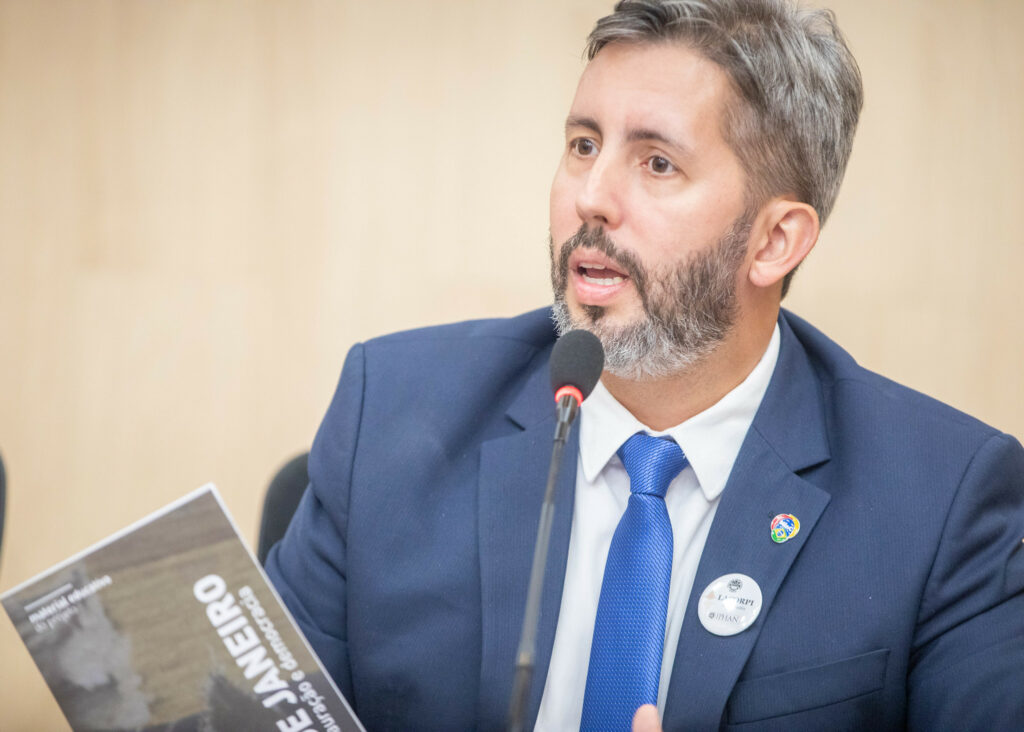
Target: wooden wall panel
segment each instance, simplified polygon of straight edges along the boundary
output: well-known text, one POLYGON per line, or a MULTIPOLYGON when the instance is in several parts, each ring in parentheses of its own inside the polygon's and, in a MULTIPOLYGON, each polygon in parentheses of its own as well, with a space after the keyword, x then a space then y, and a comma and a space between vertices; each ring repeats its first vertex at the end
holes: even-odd
MULTIPOLYGON (((0 589, 8 588, 209 479, 218 482, 238 522, 254 537, 262 491, 277 465, 307 447, 332 392, 345 351, 355 341, 390 330, 469 317, 515 313, 547 302, 547 190, 561 146, 561 126, 578 76, 583 37, 611 2, 341 1, 0 0, 0 450, 8 466, 10 496, 0 574, 0 589)), ((1022 294, 1018 281, 1024 262, 1019 210, 1024 194, 1024 6, 1016 0, 837 0, 833 5, 862 65, 868 100, 844 191, 820 243, 795 283, 788 305, 824 328, 865 364, 959 406, 1016 435, 1024 435, 1022 294)), ((9 624, 0 620, 0 727, 5 730, 64 729, 59 712, 9 624)))

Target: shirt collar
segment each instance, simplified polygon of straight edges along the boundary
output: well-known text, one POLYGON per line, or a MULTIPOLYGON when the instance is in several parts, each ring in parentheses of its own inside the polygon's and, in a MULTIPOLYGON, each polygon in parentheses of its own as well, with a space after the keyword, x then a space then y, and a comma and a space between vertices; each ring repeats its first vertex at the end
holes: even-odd
POLYGON ((636 432, 643 431, 656 436, 669 435, 679 444, 693 469, 703 493, 708 501, 718 497, 724 488, 743 441, 770 382, 778 358, 781 336, 777 323, 766 351, 746 379, 710 407, 680 424, 665 431, 652 430, 640 422, 611 395, 601 381, 580 407, 583 414, 580 425, 580 456, 584 477, 592 484, 624 442, 636 432))

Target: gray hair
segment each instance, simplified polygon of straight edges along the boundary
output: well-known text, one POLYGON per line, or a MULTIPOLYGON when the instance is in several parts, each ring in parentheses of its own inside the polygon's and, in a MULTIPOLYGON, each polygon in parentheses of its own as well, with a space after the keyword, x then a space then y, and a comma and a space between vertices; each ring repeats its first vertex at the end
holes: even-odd
MULTIPOLYGON (((589 61, 608 43, 682 42, 721 67, 731 80, 739 102, 727 105, 722 123, 724 136, 747 172, 747 209, 755 210, 775 195, 792 195, 815 208, 823 225, 832 209, 846 168, 864 96, 859 69, 830 10, 801 9, 789 0, 619 0, 612 14, 600 19, 589 36, 585 55, 589 61)), ((794 270, 784 278, 782 295, 786 295, 794 270)))

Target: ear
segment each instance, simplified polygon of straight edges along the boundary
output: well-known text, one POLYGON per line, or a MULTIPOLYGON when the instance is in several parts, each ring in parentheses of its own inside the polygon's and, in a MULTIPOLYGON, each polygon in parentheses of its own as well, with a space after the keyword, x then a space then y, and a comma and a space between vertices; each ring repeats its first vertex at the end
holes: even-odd
POLYGON ((785 275, 798 266, 814 247, 820 231, 819 219, 816 210, 808 204, 796 201, 777 198, 768 202, 761 211, 761 229, 764 233, 754 251, 748 276, 751 283, 756 287, 767 288, 781 282, 785 275))

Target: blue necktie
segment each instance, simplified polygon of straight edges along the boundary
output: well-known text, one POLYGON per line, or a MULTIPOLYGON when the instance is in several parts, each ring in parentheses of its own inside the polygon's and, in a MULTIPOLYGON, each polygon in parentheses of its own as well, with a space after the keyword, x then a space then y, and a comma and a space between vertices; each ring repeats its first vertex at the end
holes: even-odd
POLYGON ((681 449, 673 440, 636 433, 617 451, 630 478, 631 496, 612 539, 603 578, 594 631, 580 728, 582 732, 629 732, 636 709, 645 703, 657 704, 662 661, 673 552, 672 529, 664 499, 669 484, 688 463, 681 449))

